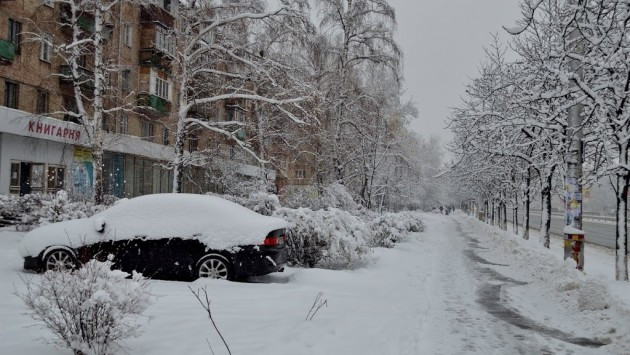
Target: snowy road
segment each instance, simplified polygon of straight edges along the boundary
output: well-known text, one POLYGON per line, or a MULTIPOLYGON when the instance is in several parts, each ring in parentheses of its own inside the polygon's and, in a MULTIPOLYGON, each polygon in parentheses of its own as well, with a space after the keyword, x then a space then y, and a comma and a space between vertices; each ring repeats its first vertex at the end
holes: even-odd
MULTIPOLYGON (((217 355, 225 353, 202 311, 188 289, 207 286, 211 297, 214 317, 234 354, 358 354, 579 354, 622 354, 627 347, 629 311, 624 317, 614 317, 611 313, 615 308, 569 317, 563 309, 574 307, 564 295, 556 297, 547 275, 564 275, 565 269, 554 269, 554 257, 544 254, 513 254, 512 240, 490 233, 475 221, 457 216, 425 215, 428 232, 411 235, 409 240, 393 249, 376 249, 364 267, 350 271, 297 269, 244 283, 204 280, 191 283, 152 281, 152 291, 157 297, 155 304, 149 308, 142 336, 125 342, 131 354, 209 354, 207 338, 217 355), (328 302, 310 322, 304 319, 319 291, 328 302), (602 348, 579 345, 590 341, 612 343, 602 348), (537 260, 537 268, 528 268, 523 260, 537 260), (590 334, 580 330, 579 322, 586 323, 590 334)), ((0 354, 67 354, 39 341, 48 334, 32 324, 14 290, 23 290, 20 258, 15 250, 20 234, 0 231, 0 354)))

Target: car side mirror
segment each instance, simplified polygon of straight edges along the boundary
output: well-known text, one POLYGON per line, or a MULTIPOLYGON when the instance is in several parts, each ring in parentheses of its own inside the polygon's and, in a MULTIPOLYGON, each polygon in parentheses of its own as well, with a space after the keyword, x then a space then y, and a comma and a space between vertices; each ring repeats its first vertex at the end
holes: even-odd
POLYGON ((104 232, 106 223, 104 219, 99 217, 99 218, 94 219, 94 228, 96 231, 96 232, 100 233, 104 232))

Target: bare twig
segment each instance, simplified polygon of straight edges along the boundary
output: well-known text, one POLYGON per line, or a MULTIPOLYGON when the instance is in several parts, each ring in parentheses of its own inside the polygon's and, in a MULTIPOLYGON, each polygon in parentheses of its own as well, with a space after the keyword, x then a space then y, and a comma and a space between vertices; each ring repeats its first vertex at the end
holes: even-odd
POLYGON ((323 292, 319 292, 316 297, 313 304, 308 313, 306 317, 306 320, 312 320, 315 315, 318 311, 318 310, 324 306, 328 307, 327 306, 327 299, 322 300, 323 292))
MULTIPOLYGON (((226 341, 221 333, 218 328, 212 316, 210 305, 211 302, 208 295, 206 287, 199 289, 195 292, 189 285, 188 287, 190 290, 197 299, 201 305, 206 311, 213 326, 223 342, 229 354, 231 355, 231 351, 226 341), (201 294, 202 290, 204 294, 204 299, 202 299, 201 294)), ((208 343, 213 354, 214 354, 209 342, 208 343)))

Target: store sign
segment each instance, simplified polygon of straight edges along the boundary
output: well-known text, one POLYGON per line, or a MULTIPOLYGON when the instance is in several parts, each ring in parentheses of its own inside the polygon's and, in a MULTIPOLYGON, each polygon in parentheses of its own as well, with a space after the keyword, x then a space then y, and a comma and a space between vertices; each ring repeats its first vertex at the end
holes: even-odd
POLYGON ((49 123, 45 123, 40 120, 30 120, 28 123, 27 129, 29 133, 33 133, 40 134, 44 136, 54 137, 66 139, 71 140, 78 142, 80 139, 81 134, 80 130, 75 129, 56 124, 49 123))

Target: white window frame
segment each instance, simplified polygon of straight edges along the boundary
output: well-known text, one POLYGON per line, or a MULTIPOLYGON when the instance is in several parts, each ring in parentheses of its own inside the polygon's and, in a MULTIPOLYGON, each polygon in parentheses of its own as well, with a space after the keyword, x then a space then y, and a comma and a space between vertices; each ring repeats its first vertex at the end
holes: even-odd
POLYGON ((118 133, 123 134, 127 134, 128 130, 128 119, 127 115, 123 113, 121 116, 121 118, 119 124, 119 129, 118 133))
POLYGON ((132 47, 132 38, 133 28, 130 23, 125 23, 123 27, 123 40, 124 44, 128 47, 132 47))
POLYGON ((301 180, 305 179, 306 177, 306 173, 305 169, 296 169, 295 173, 296 179, 301 180))
POLYGON ((39 58, 42 61, 49 63, 51 62, 52 52, 52 39, 51 41, 52 36, 48 35, 44 35, 40 41, 40 45, 39 58))
POLYGON ((156 26, 155 44, 155 48, 163 51, 169 54, 173 54, 174 48, 173 42, 171 37, 168 33, 166 29, 165 29, 160 26, 156 26))
POLYGON ((170 92, 171 86, 169 81, 167 80, 162 79, 156 76, 155 79, 155 83, 154 94, 159 97, 168 101, 170 101, 170 92))

